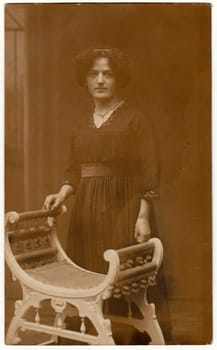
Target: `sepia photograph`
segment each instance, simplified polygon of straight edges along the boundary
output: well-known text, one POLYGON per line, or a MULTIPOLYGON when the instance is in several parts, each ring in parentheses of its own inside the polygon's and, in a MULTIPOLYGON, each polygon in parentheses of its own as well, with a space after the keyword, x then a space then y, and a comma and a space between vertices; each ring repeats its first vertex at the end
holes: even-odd
POLYGON ((212 7, 211 3, 99 3, 10 3, 4 5, 5 105, 4 141, 5 149, 5 211, 4 266, 5 306, 4 315, 5 345, 207 345, 213 342, 212 268, 212 168, 211 41, 211 25, 212 7))

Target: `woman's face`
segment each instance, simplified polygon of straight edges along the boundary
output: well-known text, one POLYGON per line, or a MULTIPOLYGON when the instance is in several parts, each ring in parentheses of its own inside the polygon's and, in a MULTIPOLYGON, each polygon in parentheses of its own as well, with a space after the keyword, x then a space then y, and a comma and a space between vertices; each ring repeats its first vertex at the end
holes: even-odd
POLYGON ((87 75, 86 79, 88 90, 95 100, 109 100, 116 96, 117 92, 117 81, 115 77, 109 62, 108 58, 104 57, 100 57, 95 59, 92 66, 88 72, 87 75))

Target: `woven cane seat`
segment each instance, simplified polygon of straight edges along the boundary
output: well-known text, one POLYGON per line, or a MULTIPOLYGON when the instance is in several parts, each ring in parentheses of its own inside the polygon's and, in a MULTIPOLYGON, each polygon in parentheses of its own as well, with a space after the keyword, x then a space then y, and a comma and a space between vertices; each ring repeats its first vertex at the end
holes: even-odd
POLYGON ((85 270, 79 268, 73 265, 66 261, 56 262, 51 264, 36 268, 32 270, 26 271, 31 277, 40 282, 44 284, 53 286, 58 287, 72 289, 88 289, 93 288, 100 284, 105 278, 105 276, 85 270))

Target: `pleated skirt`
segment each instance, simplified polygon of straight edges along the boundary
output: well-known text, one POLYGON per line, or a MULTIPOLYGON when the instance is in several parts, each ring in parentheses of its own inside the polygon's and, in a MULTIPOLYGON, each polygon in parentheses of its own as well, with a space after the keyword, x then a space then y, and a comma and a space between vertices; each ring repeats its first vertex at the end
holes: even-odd
POLYGON ((93 271, 105 273, 108 269, 107 263, 103 260, 103 252, 108 249, 118 249, 122 247, 131 245, 136 243, 134 236, 134 229, 140 206, 140 199, 138 193, 138 181, 136 177, 128 176, 110 177, 82 177, 76 193, 75 202, 70 223, 67 241, 67 252, 73 261, 85 268, 93 271))
MULTIPOLYGON (((134 232, 136 220, 138 216, 140 206, 139 181, 137 177, 128 176, 121 177, 82 177, 76 193, 74 206, 70 222, 67 241, 67 253, 74 262, 80 266, 91 271, 103 273, 107 273, 108 269, 108 264, 103 258, 104 251, 108 249, 117 249, 135 244, 134 232)), ((157 286, 151 289, 148 294, 149 302, 154 302, 157 307, 158 315, 166 334, 170 328, 170 321, 165 280, 161 270, 157 286)), ((156 223, 152 206, 151 204, 151 211, 150 220, 152 235, 156 237, 156 223)))

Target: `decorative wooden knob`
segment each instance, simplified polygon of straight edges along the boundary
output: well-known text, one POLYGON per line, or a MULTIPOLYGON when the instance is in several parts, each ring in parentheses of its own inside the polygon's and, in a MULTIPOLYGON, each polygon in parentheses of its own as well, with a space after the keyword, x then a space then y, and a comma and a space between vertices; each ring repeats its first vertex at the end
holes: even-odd
POLYGON ((119 287, 115 287, 113 290, 113 298, 118 299, 120 299, 122 295, 121 289, 119 287))
POLYGON ((141 288, 146 289, 148 284, 147 279, 142 279, 140 285, 141 288))
POLYGON ((143 265, 144 264, 144 260, 143 257, 139 256, 136 258, 136 263, 139 265, 143 265))
POLYGON ((131 288, 127 285, 124 285, 122 288, 122 294, 125 295, 130 295, 131 294, 130 289, 131 288))
POLYGON ((139 284, 137 282, 133 282, 131 286, 131 292, 134 293, 138 293, 140 289, 139 284))
POLYGON ((133 260, 132 259, 128 259, 125 263, 126 264, 124 264, 126 269, 129 268, 131 268, 133 265, 133 260))
POLYGON ((148 278, 148 283, 151 287, 152 286, 156 284, 156 276, 154 275, 150 275, 148 278))
POLYGON ((139 285, 139 283, 137 282, 133 282, 132 285, 133 288, 137 288, 139 285))

